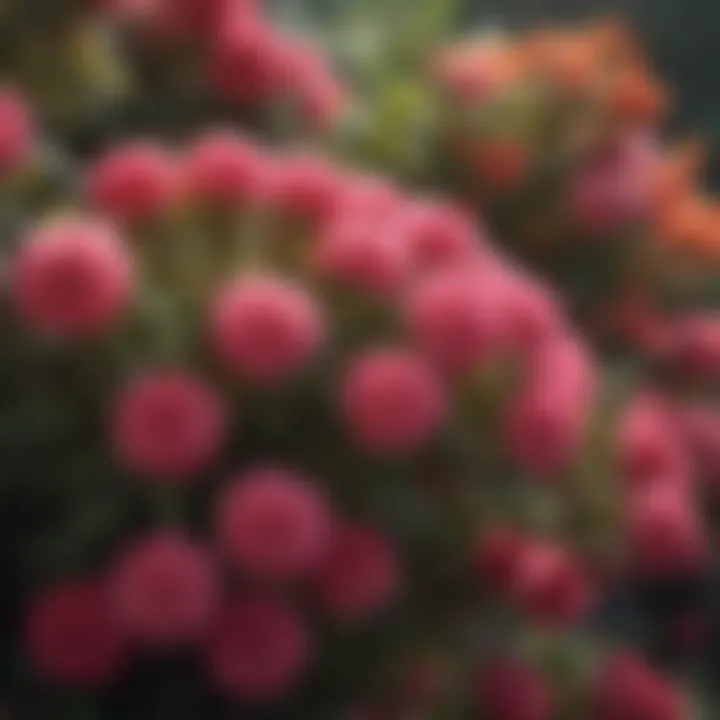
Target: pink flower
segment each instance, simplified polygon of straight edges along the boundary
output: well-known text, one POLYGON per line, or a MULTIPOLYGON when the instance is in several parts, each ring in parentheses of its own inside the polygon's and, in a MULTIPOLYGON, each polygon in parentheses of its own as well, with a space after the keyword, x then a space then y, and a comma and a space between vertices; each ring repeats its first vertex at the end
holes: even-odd
POLYGON ((321 275, 339 284, 361 292, 389 295, 400 290, 410 268, 407 246, 402 239, 367 216, 348 213, 340 216, 324 228, 317 240, 313 254, 314 266, 321 275))
POLYGON ((334 617, 346 622, 356 622, 361 621, 383 609, 391 602, 399 589, 398 564, 394 549, 387 538, 372 528, 359 525, 348 525, 338 529, 314 576, 313 586, 315 595, 322 607, 334 617))
POLYGON ((286 48, 281 37, 255 14, 241 11, 226 20, 210 50, 208 81, 223 100, 230 103, 248 104, 266 102, 285 88, 288 70, 286 48))
POLYGON ((699 475, 705 488, 716 493, 720 487, 720 414, 709 407, 697 406, 691 406, 678 410, 675 425, 683 440, 685 447, 690 455, 693 466, 699 475))
POLYGON ((18 311, 33 329, 47 333, 75 337, 95 336, 108 331, 127 305, 132 290, 134 273, 132 259, 113 230, 93 220, 56 220, 44 223, 33 229, 18 253, 12 273, 12 293, 18 311))
POLYGON ((720 318, 712 315, 702 315, 698 314, 681 317, 671 322, 667 330, 665 346, 662 350, 666 358, 681 371, 689 377, 712 378, 717 376, 720 365, 720 318))
POLYGON ((206 669, 213 683, 223 691, 237 698, 254 702, 265 702, 278 700, 295 686, 300 680, 309 663, 312 650, 311 639, 303 622, 291 610, 272 600, 248 599, 234 604, 218 617, 209 638, 206 651, 206 669))
POLYGON ((582 568, 564 547, 546 542, 527 543, 521 554, 515 581, 514 594, 520 606, 529 617, 542 623, 553 625, 571 624, 579 620, 589 608, 592 599, 588 579, 582 568))
POLYGON ((620 230, 629 223, 641 219, 650 207, 652 184, 656 168, 658 153, 648 138, 633 135, 620 139, 618 143, 582 169, 570 188, 570 204, 572 212, 582 228, 594 234, 601 234, 620 230))
POLYGON ((347 215, 357 217, 364 217, 373 222, 383 222, 392 218, 401 210, 406 201, 400 188, 386 179, 370 175, 360 175, 350 177, 344 187, 343 200, 343 210, 347 215))
POLYGON ((25 163, 29 158, 34 148, 35 140, 35 128, 30 111, 22 97, 12 89, 0 89, 0 172, 6 172, 14 170, 25 163))
POLYGON ((288 44, 286 51, 288 55, 288 89, 297 101, 302 119, 313 129, 322 130, 329 130, 347 105, 347 95, 345 89, 333 74, 326 60, 313 45, 301 44, 288 44))
POLYGON ((354 360, 344 378, 340 394, 340 400, 345 421, 352 437, 358 445, 372 452, 391 453, 405 453, 415 450, 432 437, 442 421, 445 413, 445 394, 439 379, 433 369, 421 358, 409 351, 393 348, 370 350, 354 360))
POLYGON ((260 276, 241 277, 220 293, 213 306, 211 317, 211 342, 216 355, 227 364, 230 369, 247 380, 259 383, 270 383, 283 380, 295 374, 310 361, 323 340, 324 330, 320 309, 306 290, 292 281, 260 276))
POLYGON ((526 376, 505 410, 502 428, 505 445, 511 456, 521 467, 538 476, 548 477, 567 467, 581 449, 585 430, 595 396, 595 369, 587 351, 574 340, 562 337, 543 344, 529 360, 526 376))
MULTIPOLYGON (((175 37, 199 37, 203 39, 213 39, 229 16, 235 0, 160 0, 164 7, 164 14, 168 28, 175 37)), ((248 0, 243 0, 246 5, 248 0)))
POLYGON ((116 451, 125 465, 135 472, 152 476, 158 481, 169 483, 183 482, 205 469, 218 453, 224 439, 226 420, 224 408, 213 392, 194 376, 177 371, 168 370, 141 377, 124 388, 117 397, 111 414, 111 434, 116 451))
POLYGON ((511 591, 515 586, 517 576, 526 542, 526 538, 515 528, 503 526, 493 526, 482 532, 473 548, 473 564, 485 588, 491 591, 505 594, 511 591))
POLYGON ((133 141, 112 148, 91 166, 85 177, 85 194, 90 203, 97 209, 117 219, 134 222, 151 218, 166 211, 177 197, 179 186, 179 173, 174 159, 161 147, 145 141, 133 141))
POLYGON ((479 250, 480 242, 471 217, 451 205, 438 202, 434 203, 417 203, 409 208, 402 220, 402 231, 406 234, 413 267, 419 271, 436 270, 441 266, 458 264, 471 259, 479 250))
POLYGON ((507 313, 509 332, 511 343, 523 356, 531 355, 545 342, 561 336, 566 330, 560 300, 550 289, 529 278, 508 269, 506 273, 507 289, 507 313))
POLYGON ((504 310, 506 297, 505 289, 491 274, 471 268, 457 267, 438 272, 419 282, 410 292, 406 308, 406 323, 419 349, 441 368, 450 372, 459 373, 471 371, 480 367, 506 347, 508 331, 504 310))
POLYGON ((479 706, 487 720, 550 720, 553 712, 551 693, 547 683, 532 667, 514 659, 496 659, 481 670, 476 681, 476 692, 479 706))
POLYGON ((200 136, 189 150, 184 166, 184 180, 185 190, 191 199, 200 201, 207 204, 231 209, 245 205, 258 198, 267 172, 266 162, 260 155, 252 143, 228 131, 213 131, 200 136))
POLYGON ((654 486, 635 492, 630 498, 627 510, 627 540, 632 561, 639 570, 649 575, 665 575, 694 569, 703 563, 706 557, 706 541, 700 521, 685 494, 678 487, 654 486))
POLYGON ((125 658, 125 644, 123 635, 111 612, 104 584, 95 579, 67 581, 52 587, 44 592, 34 600, 30 607, 25 628, 25 642, 26 650, 37 671, 47 679, 60 685, 85 686, 105 685, 116 679, 120 672, 125 658))
POLYGON ((329 540, 331 516, 324 498, 310 480, 292 471, 277 467, 251 470, 235 479, 220 500, 216 516, 216 533, 220 545, 228 556, 242 569, 259 577, 273 579, 285 579, 305 573, 317 563, 329 540))
POLYGON ((662 482, 668 482, 675 485, 683 485, 689 481, 686 453, 668 408, 659 397, 651 395, 643 395, 634 399, 626 411, 619 426, 618 441, 618 460, 626 481, 632 485, 654 484, 662 482))
POLYGON ((128 548, 117 561, 112 576, 113 601, 121 624, 130 636, 154 646, 170 646, 197 638, 207 628, 215 610, 218 597, 218 589, 209 557, 201 548, 179 535, 163 533, 145 539, 128 548))
POLYGON ((687 717, 687 709, 682 698, 667 681, 657 674, 639 657, 627 652, 616 652, 606 659, 595 682, 591 699, 590 720, 682 720, 687 717))
POLYGON ((340 192, 343 186, 343 181, 336 169, 321 159, 310 155, 292 155, 278 158, 272 163, 267 191, 269 204, 274 209, 292 217, 318 224, 328 219, 337 210, 341 197, 340 192))

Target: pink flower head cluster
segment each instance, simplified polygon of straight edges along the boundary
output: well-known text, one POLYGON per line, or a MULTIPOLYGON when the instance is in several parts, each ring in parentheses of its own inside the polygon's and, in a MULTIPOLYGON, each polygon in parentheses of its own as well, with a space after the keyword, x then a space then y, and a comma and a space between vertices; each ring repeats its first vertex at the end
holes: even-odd
MULTIPOLYGON (((249 704, 274 702, 300 686, 326 652, 325 632, 351 637, 407 603, 425 603, 432 562, 426 568, 422 553, 438 554, 449 525, 459 524, 459 540, 475 537, 457 564, 440 569, 482 579, 472 616, 483 614, 484 599, 501 598, 524 622, 553 632, 582 622, 594 606, 597 581, 582 550, 566 537, 531 529, 511 513, 505 523, 487 524, 501 478, 483 464, 488 457, 506 469, 508 489, 565 502, 564 483, 584 451, 599 384, 595 364, 552 291, 494 249, 465 209, 443 199, 412 196, 380 178, 350 174, 318 156, 270 153, 248 138, 224 130, 207 132, 178 153, 146 142, 114 147, 87 172, 86 199, 105 220, 74 218, 42 222, 21 242, 12 270, 12 298, 25 330, 66 340, 116 340, 122 351, 102 391, 108 457, 130 481, 123 488, 134 503, 159 504, 175 521, 126 537, 102 570, 40 589, 27 612, 26 653, 38 674, 57 685, 102 686, 115 681, 136 655, 193 652, 208 684, 219 693, 249 704), (198 295, 144 271, 151 250, 160 254, 166 271, 187 248, 191 242, 199 273, 211 268, 207 285, 198 295), (174 354, 156 355, 156 338, 120 332, 143 318, 145 294, 155 291, 171 308, 152 329, 183 336, 174 354), (177 209, 193 231, 167 253, 144 221, 177 209), (442 499, 428 503, 419 479, 434 462, 448 488, 442 499), (220 268, 211 263, 221 227, 228 227, 220 268), (406 518, 414 501, 431 517, 416 527, 406 518), (455 487, 465 488, 467 509, 446 504, 455 487)), ((642 565, 685 559, 695 540, 674 502, 687 488, 688 459, 653 402, 643 400, 621 426, 620 465, 627 477, 630 539, 642 565)), ((554 712, 555 696, 540 670, 513 658, 488 666, 478 658, 477 704, 489 717, 545 720, 554 712)), ((660 693, 665 686, 649 675, 640 681, 660 693)))
POLYGON ((706 557, 707 543, 702 520, 695 506, 695 489, 693 485, 693 454, 698 451, 702 458, 702 448, 692 443, 695 438, 701 438, 705 426, 695 422, 697 415, 678 411, 669 400, 656 393, 644 393, 632 398, 618 426, 617 459, 622 479, 628 485, 627 514, 627 539, 631 560, 643 573, 670 575, 703 566, 706 557))
POLYGON ((249 0, 121 0, 109 11, 112 18, 146 41, 167 49, 192 50, 201 74, 204 90, 231 107, 265 107, 268 103, 289 100, 295 105, 302 121, 311 128, 323 129, 333 124, 346 105, 345 91, 316 47, 291 38, 272 25, 264 15, 259 3, 249 0))

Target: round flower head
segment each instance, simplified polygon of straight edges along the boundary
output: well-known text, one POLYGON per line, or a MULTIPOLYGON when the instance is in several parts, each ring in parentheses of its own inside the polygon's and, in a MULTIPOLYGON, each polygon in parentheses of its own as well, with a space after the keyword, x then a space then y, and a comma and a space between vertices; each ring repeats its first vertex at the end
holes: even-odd
POLYGON ((667 681, 653 671, 641 657, 622 651, 614 653, 607 658, 601 668, 592 689, 591 700, 590 720, 682 720, 687 717, 687 709, 682 698, 667 681))
POLYGON ((515 582, 514 593, 521 607, 528 616, 542 623, 553 625, 574 623, 588 610, 591 598, 587 578, 575 559, 571 557, 565 548, 547 543, 527 543, 521 554, 515 582))
POLYGON ((312 130, 329 131, 348 105, 348 98, 346 90, 333 73, 325 57, 312 45, 294 43, 287 46, 289 75, 288 80, 288 88, 298 106, 301 118, 312 130))
POLYGON ((405 199, 399 187, 384 179, 369 175, 359 175, 349 178, 344 187, 342 207, 344 212, 356 217, 366 217, 371 221, 383 222, 395 216, 403 206, 405 199))
POLYGON ((317 563, 329 540, 331 520, 330 513, 323 497, 310 481, 294 472, 280 468, 266 468, 251 471, 237 478, 220 499, 216 516, 216 532, 219 543, 226 555, 245 571, 255 576, 272 579, 285 579, 307 572, 317 563))
POLYGON ((90 687, 105 685, 117 678, 125 658, 124 636, 111 611, 104 584, 95 579, 64 582, 45 591, 34 600, 30 607, 25 628, 25 642, 26 650, 36 670, 49 681, 63 686, 90 687))
POLYGON ((514 659, 496 659, 481 670, 476 681, 476 692, 478 704, 487 720, 550 720, 553 714, 551 693, 548 684, 532 667, 514 659))
POLYGON ((685 449, 669 410, 658 396, 644 395, 635 398, 626 410, 619 426, 618 439, 618 460, 625 479, 631 485, 653 484, 666 482, 682 485, 688 481, 688 466, 685 449))
POLYGON ((398 589, 399 582, 397 561, 393 547, 385 537, 370 527, 352 525, 336 529, 328 551, 324 556, 314 576, 313 588, 317 599, 322 607, 334 617, 346 622, 360 621, 384 608, 392 600, 398 589))
POLYGON ((561 337, 543 344, 530 358, 526 377, 507 407, 503 419, 503 434, 506 447, 513 459, 523 468, 540 477, 549 477, 567 467, 581 448, 595 395, 595 371, 589 355, 575 340, 561 337))
POLYGON ((507 291, 507 308, 508 326, 512 346, 524 356, 531 355, 544 343, 563 334, 565 330, 560 301, 550 289, 518 272, 508 269, 506 273, 507 291))
POLYGON ((602 156, 590 162, 574 179, 570 188, 570 208, 580 227, 594 235, 618 231, 632 222, 641 219, 649 209, 651 198, 651 182, 657 162, 657 152, 652 146, 648 138, 633 135, 624 138, 602 156))
POLYGON ((470 218, 451 205, 439 203, 418 203, 410 206, 401 220, 402 228, 408 240, 410 257, 413 268, 420 271, 429 270, 435 271, 441 266, 458 264, 472 259, 477 251, 481 240, 477 237, 475 228, 470 218))
POLYGON ((131 257, 111 228, 91 220, 51 220, 34 228, 18 251, 12 272, 12 293, 19 313, 32 329, 49 334, 71 337, 88 337, 103 334, 117 320, 127 304, 133 285, 133 265, 131 257))
POLYGON ((717 376, 720 365, 720 318, 713 315, 696 314, 682 317, 670 323, 667 333, 667 338, 662 352, 666 355, 668 360, 680 370, 690 376, 696 376, 700 378, 713 378, 717 376))
POLYGON ((158 482, 171 483, 183 482, 205 469, 218 453, 224 439, 226 419, 224 409, 215 394, 194 376, 177 371, 162 371, 142 377, 132 382, 119 393, 112 409, 110 430, 117 454, 126 466, 133 471, 151 477, 158 482))
POLYGON ((285 89, 287 76, 287 53, 281 37, 255 14, 238 10, 229 17, 209 50, 208 80, 210 85, 225 102, 244 105, 268 101, 285 89))
POLYGON ((205 656, 207 672, 213 684, 226 693, 236 698, 259 703, 276 701, 292 689, 300 680, 310 661, 311 639, 302 620, 288 608, 272 600, 248 599, 234 603, 217 617, 208 639, 205 656))
POLYGON ((258 199, 264 182, 267 170, 265 161, 250 142, 231 132, 216 131, 203 134, 198 138, 189 150, 184 164, 184 191, 190 199, 209 205, 233 209, 258 199))
POLYGON ((209 558, 203 550, 179 535, 164 533, 137 542, 118 558, 112 574, 112 599, 121 625, 131 637, 153 646, 170 646, 197 638, 209 625, 216 606, 218 590, 209 558))
POLYGON ((504 315, 506 295, 505 290, 490 273, 469 268, 459 267, 436 273, 419 282, 410 292, 406 309, 406 322, 413 338, 422 352, 441 368, 449 372, 458 373, 472 371, 500 352, 505 347, 507 339, 507 326, 504 315))
POLYGON ((179 187, 179 175, 176 163, 161 147, 145 141, 134 141, 112 148, 91 166, 85 178, 85 195, 94 208, 116 219, 133 222, 151 218, 166 211, 176 198, 179 187))
POLYGON ((340 393, 340 401, 345 421, 351 436, 358 445, 372 452, 391 453, 403 453, 415 450, 430 438, 443 420, 445 409, 444 390, 434 370, 420 357, 403 349, 387 348, 369 351, 353 361, 344 378, 340 393))
POLYGON ((32 152, 35 141, 35 129, 29 110, 21 96, 14 91, 6 88, 0 90, 0 172, 6 172, 14 170, 23 165, 29 158, 32 152))
POLYGON ((683 490, 673 486, 661 485, 648 487, 632 493, 627 510, 627 538, 631 559, 640 571, 650 576, 664 576, 694 569, 702 565, 706 558, 706 542, 700 520, 683 490))
POLYGON ((684 445, 690 455, 692 464, 701 479, 704 488, 715 494, 720 486, 720 414, 710 407, 698 406, 691 406, 686 408, 682 408, 676 418, 676 425, 683 440, 684 445))
POLYGON ((321 276, 328 278, 338 284, 358 291, 370 293, 391 294, 400 290, 410 268, 408 248, 402 237, 381 226, 369 216, 362 214, 343 213, 325 227, 315 245, 313 256, 314 266, 321 276))
POLYGON ((277 158, 272 162, 268 180, 267 200, 272 209, 292 217, 318 224, 330 218, 337 210, 340 200, 342 186, 342 179, 333 167, 319 158, 308 155, 292 155, 277 158))
POLYGON ((306 365, 318 348, 323 338, 323 324, 319 309, 306 290, 292 281, 260 276, 247 276, 239 279, 223 290, 216 299, 211 312, 211 343, 216 354, 235 373, 247 380, 262 384, 280 381, 293 375, 306 365))

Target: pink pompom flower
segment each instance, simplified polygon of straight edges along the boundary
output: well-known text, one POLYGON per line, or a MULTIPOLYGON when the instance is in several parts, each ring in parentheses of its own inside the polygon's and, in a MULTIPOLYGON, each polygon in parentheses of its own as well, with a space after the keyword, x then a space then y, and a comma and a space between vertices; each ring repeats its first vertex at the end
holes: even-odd
POLYGON ((444 266, 457 264, 471 260, 475 254, 479 252, 481 241, 478 237, 471 217, 452 205, 439 202, 419 202, 411 205, 400 218, 401 227, 400 231, 405 233, 409 246, 409 251, 413 268, 418 271, 436 270, 444 266))
POLYGON ((677 432, 671 410, 660 397, 653 395, 642 395, 633 399, 620 422, 617 441, 618 461, 626 481, 631 485, 635 486, 668 482, 673 485, 684 485, 689 481, 687 456, 681 438, 677 432))
POLYGON ((220 450, 225 434, 226 420, 224 408, 214 393, 195 376, 178 371, 166 370, 143 376, 127 385, 117 397, 111 411, 111 436, 117 454, 127 467, 137 473, 150 476, 157 481, 170 484, 184 482, 206 468, 220 450))
POLYGON ((311 660, 312 641, 304 623, 293 611, 276 601, 261 599, 246 599, 234 603, 218 616, 210 633, 206 648, 205 659, 207 672, 212 682, 222 691, 235 698, 258 703, 277 701, 294 688, 301 679, 311 660))
POLYGON ((218 598, 218 588, 209 556, 203 549, 182 536, 170 533, 162 533, 137 541, 119 557, 112 572, 111 590, 113 603, 120 623, 130 637, 152 646, 167 647, 199 638, 209 625, 215 611, 218 598))
POLYGON ((319 307, 303 287, 289 280, 262 276, 247 276, 239 279, 223 290, 215 300, 211 313, 211 342, 216 355, 236 374, 249 381, 264 384, 281 381, 295 374, 306 365, 319 348, 324 336, 324 324, 319 307))
POLYGON ((298 154, 276 158, 271 162, 266 191, 268 205, 274 210, 295 219, 319 225, 333 216, 338 210, 342 195, 343 179, 334 167, 316 156, 298 154))
POLYGON ((231 132, 219 130, 202 134, 189 149, 183 166, 184 174, 184 192, 190 199, 215 207, 232 209, 245 206, 259 198, 267 176, 267 163, 251 142, 231 132))
POLYGON ((650 668, 642 658, 626 651, 618 651, 606 658, 594 683, 591 695, 590 720, 682 720, 687 717, 687 708, 683 699, 668 682, 650 668))
POLYGON ((17 310, 32 329, 48 334, 78 338, 97 336, 108 331, 127 305, 133 288, 134 272, 132 257, 112 229, 93 220, 68 219, 48 221, 34 228, 18 251, 12 271, 12 292, 17 310))
POLYGON ((476 680, 476 695, 478 704, 487 720, 550 720, 553 712, 553 700, 549 686, 534 668, 518 660, 508 658, 494 660, 480 670, 476 680))
POLYGON ((707 557, 707 543, 700 520, 685 493, 677 487, 662 485, 646 487, 632 494, 628 502, 627 513, 627 540, 631 561, 638 570, 650 576, 662 576, 694 569, 702 565, 707 557))
POLYGON ((94 208, 116 219, 131 222, 147 220, 167 211, 178 195, 180 175, 176 161, 162 147, 146 141, 132 141, 113 147, 90 167, 85 178, 85 195, 94 208))
POLYGON ((280 580, 295 577, 311 570, 316 564, 327 546, 331 531, 331 514, 324 498, 312 481, 293 471, 278 467, 268 467, 249 471, 235 479, 221 498, 217 508, 215 525, 218 542, 225 554, 243 570, 257 577, 280 580))
POLYGON ((479 368, 506 348, 508 339, 508 327, 506 315, 506 288, 492 270, 486 271, 473 267, 454 267, 433 274, 417 283, 409 292, 406 308, 406 324, 418 348, 441 369, 451 373, 465 373, 479 368))
POLYGON ((433 368, 413 352, 397 348, 382 348, 367 352, 354 360, 345 374, 340 392, 340 401, 343 415, 351 436, 358 445, 372 452, 389 453, 404 453, 413 451, 433 436, 444 418, 446 401, 443 387, 433 368))
POLYGON ((588 577, 579 563, 564 547, 547 542, 527 543, 521 554, 515 580, 514 595, 523 611, 531 618, 542 623, 553 625, 566 625, 578 621, 589 608, 592 598, 588 577))
POLYGON ((282 38, 257 15, 240 10, 232 14, 220 29, 214 42, 209 49, 208 82, 221 99, 229 103, 245 105, 266 102, 285 89, 288 73, 288 54, 282 38))
POLYGON ((595 368, 586 350, 574 339, 561 337, 543 344, 529 359, 526 377, 507 406, 502 421, 502 430, 506 449, 518 465, 537 476, 545 478, 566 468, 581 448, 595 395, 595 368))
POLYGON ((314 595, 323 609, 339 620, 346 622, 358 622, 380 611, 392 601, 399 589, 399 571, 397 558, 393 547, 389 540, 373 528, 360 525, 347 525, 336 529, 331 543, 313 577, 314 595))
POLYGON ((34 123, 29 109, 23 98, 15 91, 8 88, 0 89, 0 172, 4 173, 15 170, 27 162, 33 151, 36 139, 34 123))
POLYGON ((401 237, 391 231, 392 227, 381 227, 368 215, 347 212, 341 214, 323 229, 314 246, 312 259, 314 267, 322 277, 327 278, 338 284, 360 292, 379 294, 383 296, 395 294, 402 288, 410 269, 408 247, 401 237))
POLYGON ((68 580, 52 587, 35 598, 30 607, 25 628, 25 642, 26 650, 36 670, 49 681, 63 686, 82 687, 104 686, 116 679, 121 671, 126 655, 125 637, 112 612, 104 582, 94 579, 68 580))

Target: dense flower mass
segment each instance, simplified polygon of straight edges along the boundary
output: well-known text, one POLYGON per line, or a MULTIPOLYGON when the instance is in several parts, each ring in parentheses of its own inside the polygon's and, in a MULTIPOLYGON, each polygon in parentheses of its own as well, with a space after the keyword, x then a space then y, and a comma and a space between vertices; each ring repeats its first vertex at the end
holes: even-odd
POLYGON ((0 406, 0 582, 0 687, 14 717, 223 718, 422 720, 439 717, 493 720, 686 720, 691 705, 680 687, 654 669, 656 645, 690 643, 712 623, 702 603, 684 603, 711 564, 720 473, 720 414, 714 406, 720 372, 720 321, 693 293, 710 275, 718 210, 693 189, 697 148, 664 149, 660 131, 667 95, 631 36, 615 24, 486 36, 450 47, 389 31, 381 87, 363 96, 375 76, 343 54, 373 55, 351 42, 328 53, 272 23, 273 4, 250 0, 118 0, 68 3, 54 11, 11 0, 0 9, 5 58, 18 53, 14 32, 31 42, 0 92, 0 203, 3 211, 0 406), (644 611, 641 648, 617 650, 614 600, 640 602, 660 588, 662 628, 644 611), (110 104, 84 73, 112 74, 111 57, 123 67, 110 104), (327 58, 337 55, 352 87, 343 88, 327 58), (52 87, 33 78, 41 65, 54 68, 52 87), (403 87, 396 98, 393 73, 400 58, 403 87), (380 157, 397 176, 371 169, 380 157), (373 132, 390 133, 376 154, 373 132))

